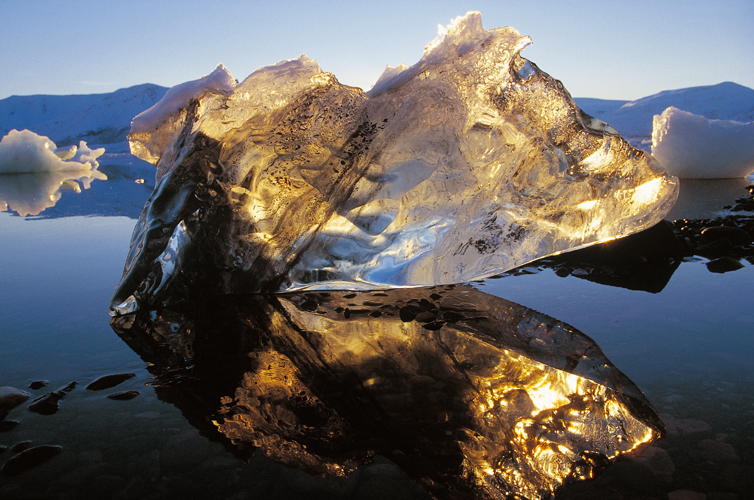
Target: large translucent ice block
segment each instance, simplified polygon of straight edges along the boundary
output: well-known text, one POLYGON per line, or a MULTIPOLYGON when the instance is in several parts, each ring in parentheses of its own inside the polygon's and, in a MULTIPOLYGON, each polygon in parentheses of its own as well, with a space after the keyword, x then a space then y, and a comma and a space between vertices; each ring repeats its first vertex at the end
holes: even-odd
POLYGON ((518 54, 531 41, 511 28, 483 30, 478 12, 458 19, 426 49, 423 58, 411 68, 389 68, 370 92, 345 86, 304 56, 256 71, 239 85, 222 65, 206 78, 180 86, 132 123, 131 151, 158 166, 156 187, 137 224, 124 274, 111 304, 116 313, 132 310, 142 303, 168 303, 200 289, 212 293, 400 287, 463 282, 494 275, 538 258, 627 235, 655 225, 670 210, 677 195, 677 179, 664 173, 651 156, 634 149, 608 125, 581 112, 561 84, 518 54))

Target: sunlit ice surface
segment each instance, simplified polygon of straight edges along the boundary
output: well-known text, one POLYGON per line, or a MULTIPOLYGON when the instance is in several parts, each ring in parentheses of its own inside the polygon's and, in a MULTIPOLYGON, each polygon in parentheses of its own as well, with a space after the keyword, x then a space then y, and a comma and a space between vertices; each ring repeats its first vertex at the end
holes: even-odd
POLYGON ((122 279, 110 305, 117 314, 132 311, 143 305, 177 303, 199 289, 212 293, 278 292, 305 289, 370 289, 455 283, 491 276, 538 258, 628 235, 654 225, 668 212, 677 197, 677 182, 650 156, 631 147, 612 127, 581 112, 561 84, 518 54, 531 42, 512 28, 483 29, 479 12, 456 19, 426 50, 418 64, 388 69, 369 92, 343 85, 305 56, 260 69, 238 84, 222 65, 205 78, 172 88, 161 102, 134 119, 130 136, 132 153, 157 165, 157 184, 137 224, 122 279))
POLYGON ((547 498, 564 484, 593 476, 612 459, 660 436, 665 426, 639 389, 607 359, 595 342, 571 326, 520 305, 465 286, 449 285, 374 292, 340 292, 267 295, 233 295, 152 311, 144 310, 115 318, 112 324, 121 337, 148 362, 165 399, 176 402, 183 412, 223 436, 241 457, 255 449, 280 463, 316 474, 347 476, 379 455, 389 456, 437 498, 547 498), (431 468, 416 467, 416 463, 433 463, 431 468))
POLYGON ((754 122, 744 122, 710 119, 670 106, 659 115, 654 115, 652 137, 652 153, 668 171, 681 178, 706 179, 719 179, 742 178, 754 173, 754 122))

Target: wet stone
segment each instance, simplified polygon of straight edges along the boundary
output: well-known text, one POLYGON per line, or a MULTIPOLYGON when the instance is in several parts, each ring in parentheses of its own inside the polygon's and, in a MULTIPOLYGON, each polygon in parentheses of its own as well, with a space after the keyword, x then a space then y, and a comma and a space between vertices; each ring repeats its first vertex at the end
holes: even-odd
POLYGON ((31 446, 32 442, 33 441, 27 440, 18 443, 11 448, 12 453, 18 453, 27 449, 31 446))
POLYGON ((9 459, 5 464, 2 469, 3 474, 9 476, 18 475, 49 460, 57 455, 62 451, 62 447, 51 445, 42 445, 27 449, 9 459))
POLYGON ((0 419, 4 419, 10 410, 18 406, 27 400, 31 396, 28 392, 9 386, 0 387, 0 419))
POLYGON ((39 381, 34 381, 30 383, 29 388, 34 389, 32 390, 37 390, 46 386, 50 383, 46 380, 37 380, 39 381))
POLYGON ((113 393, 108 395, 107 398, 115 400, 130 400, 136 397, 140 394, 138 391, 133 390, 131 391, 126 391, 113 393))
POLYGON ((661 489, 660 482, 648 467, 631 460, 620 460, 608 468, 603 472, 602 479, 610 479, 624 489, 638 493, 649 495, 661 489))
POLYGON ((131 378, 135 377, 135 373, 123 373, 119 374, 112 374, 101 376, 86 386, 86 390, 101 390, 114 387, 131 378))
POLYGON ((664 483, 669 485, 672 481, 673 475, 677 470, 669 454, 663 449, 657 446, 649 445, 651 446, 643 446, 625 455, 633 461, 646 467, 664 483))
POLYGON ((51 415, 55 413, 59 410, 59 402, 65 395, 73 390, 76 386, 78 382, 72 381, 55 391, 46 394, 34 400, 29 406, 29 410, 44 415, 51 415))
POLYGON ((56 392, 52 392, 38 398, 33 401, 28 408, 31 411, 44 415, 51 415, 56 413, 59 409, 59 402, 62 396, 56 392))
POLYGON ((745 266, 739 262, 741 261, 731 257, 725 256, 713 260, 707 263, 706 265, 709 271, 711 272, 720 274, 741 269, 745 266))
POLYGON ((738 227, 716 226, 712 227, 708 227, 702 230, 701 233, 708 241, 716 241, 724 238, 728 240, 733 244, 738 245, 747 245, 751 243, 752 239, 748 232, 738 227))
POLYGON ((739 457, 732 445, 726 442, 708 439, 698 442, 698 447, 702 454, 702 456, 712 461, 738 461, 739 457))
POLYGON ((695 419, 677 419, 673 417, 663 415, 663 420, 666 425, 668 436, 691 434, 707 432, 711 431, 712 427, 708 423, 695 419))

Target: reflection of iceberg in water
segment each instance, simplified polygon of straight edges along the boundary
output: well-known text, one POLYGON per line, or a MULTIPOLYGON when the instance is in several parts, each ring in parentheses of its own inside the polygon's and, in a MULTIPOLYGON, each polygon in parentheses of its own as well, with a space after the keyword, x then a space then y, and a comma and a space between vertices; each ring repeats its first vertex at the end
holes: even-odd
POLYGON ((664 425, 636 386, 611 364, 593 341, 568 325, 524 307, 463 286, 451 286, 357 293, 341 292, 288 294, 273 296, 229 296, 158 311, 143 311, 113 319, 114 329, 149 363, 156 380, 158 396, 179 406, 194 426, 213 434, 243 455, 255 449, 279 462, 319 474, 346 475, 378 454, 390 458, 439 498, 546 497, 562 483, 590 476, 609 459, 659 435, 664 425))
POLYGON ((0 175, 0 209, 16 211, 20 216, 37 215, 46 209, 54 206, 60 198, 62 190, 70 190, 80 194, 82 187, 89 190, 92 180, 106 180, 108 176, 95 169, 89 170, 73 170, 49 172, 10 174, 0 175))
POLYGON ((392 70, 368 93, 342 84, 305 57, 260 69, 238 85, 222 66, 207 78, 165 94, 167 99, 133 120, 130 139, 133 153, 158 165, 157 185, 138 222, 123 277, 111 305, 122 313, 144 304, 162 304, 198 287, 225 293, 306 289, 361 289, 453 283, 490 276, 538 258, 634 233, 659 222, 675 201, 677 184, 651 157, 630 147, 611 127, 581 112, 561 84, 518 54, 531 41, 510 27, 484 31, 479 13, 469 13, 427 48, 419 63, 402 71, 392 70))

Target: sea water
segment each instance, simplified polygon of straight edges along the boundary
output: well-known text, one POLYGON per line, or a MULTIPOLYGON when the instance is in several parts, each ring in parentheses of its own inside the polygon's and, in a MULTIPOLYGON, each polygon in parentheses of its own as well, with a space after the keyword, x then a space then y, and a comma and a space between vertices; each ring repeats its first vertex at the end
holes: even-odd
MULTIPOLYGON (((429 495, 393 463, 381 457, 348 478, 321 478, 279 465, 257 454, 246 463, 227 450, 218 436, 203 435, 178 408, 157 398, 147 364, 114 333, 109 324, 108 302, 121 273, 134 223, 132 218, 115 216, 21 217, 3 211, 0 222, 0 385, 26 389, 33 397, 5 417, 20 423, 0 436, 0 464, 14 455, 10 448, 22 441, 63 446, 61 455, 18 476, 0 476, 0 498, 256 498, 368 498, 378 493, 398 498, 425 498, 429 495), (103 393, 85 390, 84 386, 101 375, 127 372, 136 376, 116 387, 118 391, 135 390, 141 394, 130 401, 112 401, 103 393), (43 416, 26 409, 31 400, 71 382, 79 385, 61 399, 58 413, 43 416), (29 388, 30 382, 44 379, 50 383, 37 391, 29 388)), ((663 290, 657 294, 595 284, 573 275, 563 278, 548 270, 475 283, 480 290, 532 308, 570 324, 593 338, 613 363, 640 387, 673 431, 656 445, 667 452, 675 467, 670 483, 660 484, 656 496, 679 489, 734 495, 725 498, 746 498, 754 462, 751 451, 754 440, 754 310, 750 305, 754 266, 743 260, 744 268, 723 274, 710 273, 701 257, 683 261, 663 290)), ((61 205, 77 194, 65 193, 61 205)), ((719 199, 721 206, 734 200, 719 199)), ((91 188, 105 189, 105 182, 91 188)))

